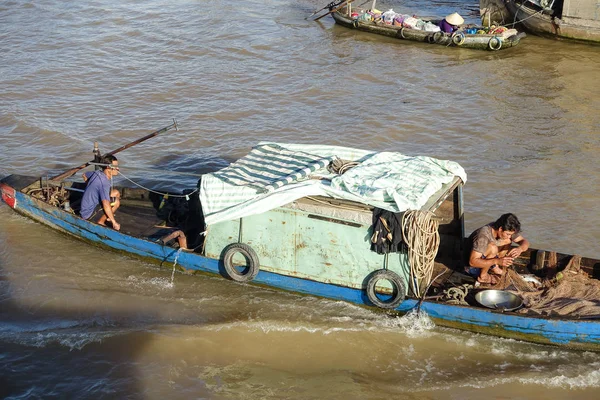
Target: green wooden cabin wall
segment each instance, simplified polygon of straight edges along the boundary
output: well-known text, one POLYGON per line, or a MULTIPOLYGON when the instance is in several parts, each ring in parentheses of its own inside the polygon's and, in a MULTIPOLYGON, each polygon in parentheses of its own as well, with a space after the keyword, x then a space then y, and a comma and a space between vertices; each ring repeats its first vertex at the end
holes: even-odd
MULTIPOLYGON (((226 221, 209 226, 205 247, 205 254, 212 258, 221 258, 223 249, 230 243, 241 242, 250 245, 259 257, 261 269, 283 274, 354 288, 364 288, 366 284, 365 278, 372 272, 384 267, 385 257, 370 250, 371 227, 348 221, 337 219, 324 220, 312 214, 297 210, 278 208, 259 215, 244 217, 241 222, 241 235, 240 231, 240 220, 226 221)), ((407 256, 403 253, 391 253, 388 257, 388 268, 401 276, 408 287, 409 271, 407 256)))

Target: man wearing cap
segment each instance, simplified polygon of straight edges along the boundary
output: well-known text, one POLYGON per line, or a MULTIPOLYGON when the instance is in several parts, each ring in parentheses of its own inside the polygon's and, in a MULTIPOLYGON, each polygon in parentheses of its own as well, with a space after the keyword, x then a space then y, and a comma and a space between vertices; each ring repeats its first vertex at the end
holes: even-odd
POLYGON ((454 13, 447 16, 441 21, 440 20, 439 26, 442 32, 448 33, 452 33, 458 29, 460 25, 464 24, 464 20, 458 13, 454 13))

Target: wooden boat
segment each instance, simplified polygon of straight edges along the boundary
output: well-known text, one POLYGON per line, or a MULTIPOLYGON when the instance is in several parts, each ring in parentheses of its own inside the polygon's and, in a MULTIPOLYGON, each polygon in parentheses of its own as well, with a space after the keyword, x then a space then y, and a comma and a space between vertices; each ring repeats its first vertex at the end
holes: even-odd
MULTIPOLYGON (((345 27, 362 31, 386 36, 403 40, 427 43, 457 48, 463 48, 496 51, 513 47, 519 44, 525 34, 512 29, 497 34, 474 33, 483 27, 465 26, 460 30, 451 34, 445 33, 440 31, 436 32, 430 32, 423 30, 393 25, 386 24, 380 21, 367 21, 347 15, 351 8, 342 8, 331 13, 336 23, 345 27)), ((442 18, 425 20, 437 26, 442 18)), ((352 11, 356 12, 356 8, 352 11)))
POLYGON ((480 12, 483 25, 498 24, 512 27, 521 26, 527 31, 542 36, 575 40, 596 43, 600 42, 600 15, 598 11, 599 2, 596 0, 480 0, 480 12))
MULTIPOLYGON (((600 321, 595 314, 584 319, 572 316, 546 316, 501 308, 485 308, 473 301, 472 294, 482 289, 467 286, 473 279, 461 274, 464 233, 462 189, 467 176, 458 164, 426 157, 409 157, 396 153, 378 153, 342 147, 261 143, 246 156, 222 170, 203 175, 197 187, 180 193, 159 194, 143 189, 121 187, 121 205, 117 214, 121 227, 120 231, 85 220, 69 211, 81 197, 83 183, 62 179, 45 179, 11 174, 0 181, 2 200, 17 212, 74 237, 174 268, 175 261, 180 271, 212 273, 234 280, 344 301, 393 313, 426 312, 437 325, 502 337, 585 350, 600 351, 600 321), (403 250, 390 242, 388 252, 372 251, 378 240, 390 240, 386 229, 379 237, 373 224, 381 205, 393 211, 411 209, 419 215, 433 216, 418 228, 429 227, 437 249, 428 251, 436 257, 428 278, 418 277, 412 269, 410 233, 417 230, 405 226, 403 214, 402 241, 410 250, 403 250), (194 252, 184 252, 159 240, 174 229, 183 229, 194 252), (444 288, 450 283, 450 290, 465 289, 457 297, 444 288)), ((514 265, 523 273, 535 263, 543 267, 542 252, 532 250, 522 254, 514 265)), ((581 268, 596 280, 600 274, 600 261, 582 258, 581 268)), ((555 260, 560 270, 571 256, 558 254, 555 260)))

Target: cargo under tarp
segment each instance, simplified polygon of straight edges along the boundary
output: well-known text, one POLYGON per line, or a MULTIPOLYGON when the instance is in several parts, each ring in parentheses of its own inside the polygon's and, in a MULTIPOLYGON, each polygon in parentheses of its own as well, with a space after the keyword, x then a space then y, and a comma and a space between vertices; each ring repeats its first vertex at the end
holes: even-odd
POLYGON ((325 196, 359 202, 395 212, 419 209, 445 184, 451 182, 457 175, 465 183, 467 178, 464 169, 455 162, 422 156, 407 156, 397 152, 374 152, 336 146, 331 146, 261 142, 247 155, 221 170, 202 176, 200 198, 207 225, 262 213, 306 196, 325 196), (359 163, 342 174, 330 172, 328 167, 333 160, 359 163))

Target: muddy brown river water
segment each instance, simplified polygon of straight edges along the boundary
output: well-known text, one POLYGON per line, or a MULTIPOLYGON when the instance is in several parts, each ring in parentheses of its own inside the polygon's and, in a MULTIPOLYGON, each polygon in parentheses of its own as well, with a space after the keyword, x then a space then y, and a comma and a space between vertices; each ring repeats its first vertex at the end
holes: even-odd
MULTIPOLYGON (((304 19, 326 2, 285 0, 232 2, 175 0, 69 2, 44 0, 0 2, 0 174, 51 174, 88 161, 95 140, 106 152, 177 120, 181 130, 129 149, 119 156, 124 174, 145 185, 167 181, 172 189, 194 186, 195 177, 173 175, 167 171, 200 172, 230 163, 261 140, 338 145, 437 157, 459 162, 467 172, 465 214, 468 233, 505 212, 517 213, 533 246, 599 258, 600 216, 597 198, 600 176, 600 47, 549 40, 529 35, 515 48, 494 53, 403 42, 337 27, 329 16, 317 22, 304 19)), ((15 399, 45 398, 240 399, 597 399, 600 386, 600 354, 576 352, 488 337, 436 327, 426 318, 390 317, 348 304, 237 284, 218 277, 175 275, 132 258, 90 246, 27 220, 0 204, 0 397, 15 399)), ((391 0, 377 7, 433 16, 459 11, 469 23, 478 21, 477 0, 411 1, 391 0)))

